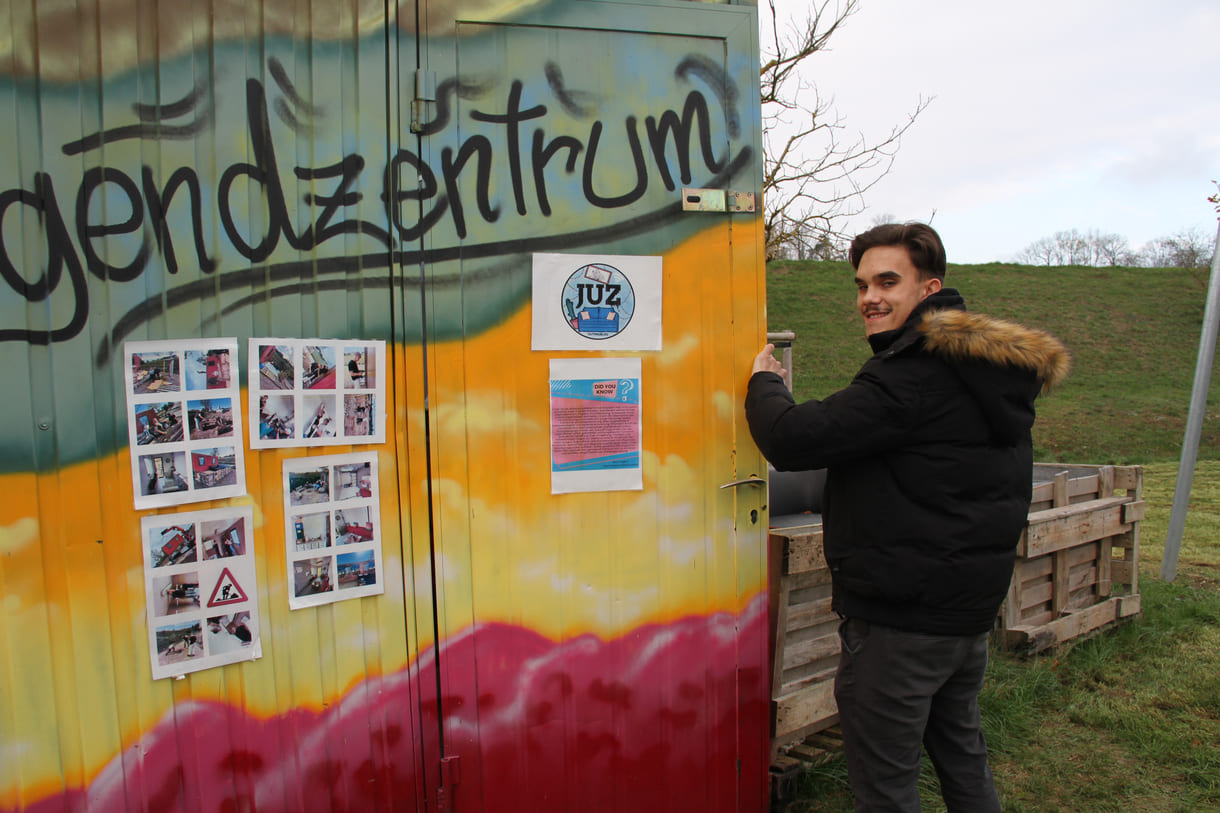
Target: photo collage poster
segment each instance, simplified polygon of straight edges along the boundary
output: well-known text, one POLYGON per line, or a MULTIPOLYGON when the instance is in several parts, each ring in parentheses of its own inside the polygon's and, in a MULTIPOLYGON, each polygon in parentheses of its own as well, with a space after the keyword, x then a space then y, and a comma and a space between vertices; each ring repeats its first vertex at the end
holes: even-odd
POLYGON ((210 510, 146 516, 141 519, 141 543, 144 553, 146 594, 151 663, 153 679, 179 676, 192 672, 262 657, 253 548, 253 511, 249 505, 210 510))
POLYGON ((236 338, 215 339, 125 342, 124 346, 126 403, 135 509, 142 509, 177 505, 242 495, 246 492, 236 338))
POLYGON ((287 572, 290 608, 297 609, 384 593, 379 506, 379 490, 376 453, 368 453, 298 458, 283 461, 287 572))
POLYGON ((385 442, 386 344, 380 340, 346 340, 251 338, 249 342, 248 386, 250 421, 250 446, 256 449, 283 447, 347 445, 385 442))

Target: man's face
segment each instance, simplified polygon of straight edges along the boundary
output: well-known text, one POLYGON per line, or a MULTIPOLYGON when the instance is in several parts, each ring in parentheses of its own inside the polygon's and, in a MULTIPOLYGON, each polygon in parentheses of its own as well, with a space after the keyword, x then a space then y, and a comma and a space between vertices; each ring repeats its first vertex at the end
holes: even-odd
POLYGON ((937 278, 921 279, 920 273, 911 261, 907 249, 901 246, 877 246, 869 249, 862 255, 855 279, 858 288, 857 305, 865 324, 866 335, 896 329, 903 325, 917 305, 931 294, 941 289, 943 283, 937 278))

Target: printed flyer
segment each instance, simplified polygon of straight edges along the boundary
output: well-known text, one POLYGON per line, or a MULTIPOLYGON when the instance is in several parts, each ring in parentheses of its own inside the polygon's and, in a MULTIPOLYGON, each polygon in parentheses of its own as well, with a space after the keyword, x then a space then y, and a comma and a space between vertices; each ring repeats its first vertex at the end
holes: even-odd
POLYGON ((236 338, 196 340, 127 342, 124 346, 126 397, 135 509, 162 507, 242 495, 246 493, 236 338))
POLYGON ((597 358, 593 359, 551 359, 550 364, 550 413, 552 494, 579 492, 642 489, 640 384, 641 363, 639 358, 597 358))
POLYGON ((252 448, 349 445, 385 442, 386 344, 380 340, 339 340, 254 338, 249 341, 248 394, 251 419, 250 444, 252 448))
POLYGON ((285 460, 283 466, 289 607, 296 609, 384 593, 379 508, 379 491, 376 454, 372 452, 285 460))
POLYGON ((153 679, 160 679, 261 657, 257 589, 252 541, 252 509, 249 505, 204 511, 144 516, 141 522, 150 651, 153 679))

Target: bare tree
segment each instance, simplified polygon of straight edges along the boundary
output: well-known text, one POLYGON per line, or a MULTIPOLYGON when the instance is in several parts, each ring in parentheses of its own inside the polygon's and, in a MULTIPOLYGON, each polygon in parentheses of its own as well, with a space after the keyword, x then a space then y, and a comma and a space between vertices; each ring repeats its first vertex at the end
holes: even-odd
POLYGON ((1137 251, 1130 250, 1126 239, 1120 235, 1093 230, 1086 232, 1073 229, 1059 232, 1031 243, 1016 256, 1017 261, 1033 265, 1056 266, 1074 265, 1091 266, 1171 267, 1192 270, 1205 269, 1210 266, 1212 245, 1205 235, 1197 229, 1185 230, 1176 234, 1152 240, 1137 251))
POLYGON ((902 137, 932 100, 921 97, 906 120, 875 141, 860 134, 849 136, 842 116, 834 109, 833 99, 821 96, 816 86, 804 78, 800 70, 814 54, 824 50, 835 32, 859 9, 860 0, 813 0, 804 21, 777 19, 774 0, 768 0, 771 31, 762 33, 762 57, 760 72, 764 157, 763 200, 767 258, 798 255, 815 246, 827 245, 840 252, 844 238, 837 224, 865 210, 863 195, 891 170, 902 137))
POLYGON ((1140 252, 1142 264, 1152 267, 1169 267, 1196 270, 1208 268, 1211 264, 1213 244, 1198 228, 1192 228, 1167 236, 1161 237, 1149 242, 1140 252))
POLYGON ((1117 234, 1105 234, 1094 230, 1090 235, 1090 241, 1093 254, 1093 264, 1100 266, 1116 266, 1130 264, 1131 253, 1126 238, 1117 234))
POLYGON ((1062 264, 1059 247, 1055 240, 1048 237, 1043 237, 1031 244, 1017 254, 1016 258, 1018 262, 1034 265, 1041 265, 1050 266, 1062 264))

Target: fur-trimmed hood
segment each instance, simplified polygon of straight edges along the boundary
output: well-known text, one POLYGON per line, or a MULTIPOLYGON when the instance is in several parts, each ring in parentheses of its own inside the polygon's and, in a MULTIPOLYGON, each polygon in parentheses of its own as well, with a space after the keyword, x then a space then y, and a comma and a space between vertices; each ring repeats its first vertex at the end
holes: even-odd
POLYGON ((1071 367, 1071 357, 1065 346, 1048 333, 969 311, 942 308, 926 311, 916 327, 923 336, 925 350, 961 362, 975 362, 1026 369, 1034 373, 1042 383, 1042 392, 1048 392, 1066 379, 1071 367))

